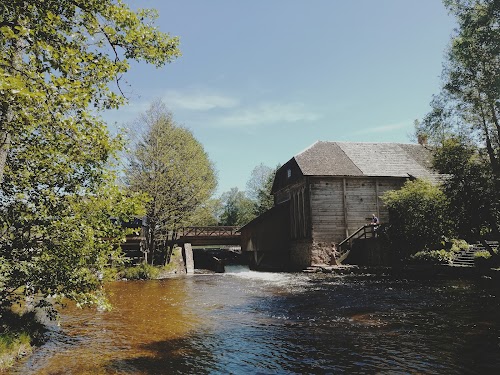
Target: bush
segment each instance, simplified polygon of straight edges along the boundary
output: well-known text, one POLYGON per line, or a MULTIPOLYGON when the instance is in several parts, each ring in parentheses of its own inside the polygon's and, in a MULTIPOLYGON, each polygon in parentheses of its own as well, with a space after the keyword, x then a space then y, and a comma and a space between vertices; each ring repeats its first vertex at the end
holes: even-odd
POLYGON ((140 263, 142 264, 132 267, 128 267, 124 269, 118 273, 119 277, 130 280, 143 280, 154 279, 158 277, 160 273, 160 269, 154 266, 144 263, 140 263))
POLYGON ((468 245, 467 241, 459 239, 452 239, 451 242, 451 251, 455 252, 455 253, 459 252, 463 250, 467 250, 469 247, 469 243, 468 245))
POLYGON ((423 251, 420 251, 410 256, 410 261, 414 263, 425 264, 447 264, 451 263, 451 262, 454 257, 454 252, 445 250, 427 250, 423 251))
POLYGON ((475 260, 479 258, 488 259, 492 256, 491 255, 488 251, 484 250, 482 250, 474 253, 474 258, 475 260))
POLYGON ((388 235, 394 248, 405 249, 400 255, 403 259, 419 250, 426 249, 431 249, 441 245, 443 238, 452 235, 453 222, 449 220, 447 212, 448 204, 446 197, 438 187, 427 181, 417 179, 413 181, 407 181, 401 189, 386 192, 382 197, 388 208, 390 220, 388 230, 388 235))
POLYGON ((36 314, 31 312, 19 315, 9 310, 0 311, 0 373, 5 369, 13 365, 16 360, 32 351, 32 345, 40 344, 44 338, 45 327, 36 319, 36 314))

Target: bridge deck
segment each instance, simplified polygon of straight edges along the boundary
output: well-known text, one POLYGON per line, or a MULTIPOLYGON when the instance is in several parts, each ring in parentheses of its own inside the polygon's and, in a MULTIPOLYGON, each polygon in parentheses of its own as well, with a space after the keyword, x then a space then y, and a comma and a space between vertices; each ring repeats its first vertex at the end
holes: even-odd
POLYGON ((240 233, 236 231, 240 228, 239 227, 231 226, 212 226, 208 227, 185 227, 180 230, 178 238, 171 242, 184 243, 190 243, 194 246, 232 245, 240 245, 240 233))
MULTIPOLYGON (((168 238, 156 239, 161 246, 172 246, 176 244, 181 246, 186 243, 189 243, 193 246, 218 246, 241 245, 240 240, 240 233, 236 231, 240 228, 239 227, 225 226, 218 227, 214 226, 211 227, 188 227, 182 228, 176 233, 171 231, 168 238)), ((145 249, 146 236, 128 236, 126 242, 121 246, 126 255, 132 257, 139 257, 145 249)))
POLYGON ((205 246, 222 245, 240 245, 240 236, 225 236, 221 237, 213 236, 185 236, 176 241, 183 243, 191 243, 192 246, 202 246, 207 245, 205 246))

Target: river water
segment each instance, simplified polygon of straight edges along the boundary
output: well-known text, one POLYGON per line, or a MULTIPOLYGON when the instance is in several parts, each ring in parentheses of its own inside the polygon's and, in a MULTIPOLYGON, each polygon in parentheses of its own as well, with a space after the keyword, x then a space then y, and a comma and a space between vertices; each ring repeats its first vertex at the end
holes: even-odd
POLYGON ((108 285, 114 309, 110 312, 82 310, 69 306, 61 313, 60 326, 53 326, 48 342, 13 370, 12 374, 346 374, 500 374, 500 286, 491 280, 409 280, 367 275, 357 275, 260 273, 233 267, 224 274, 202 274, 161 280, 117 282, 108 285))

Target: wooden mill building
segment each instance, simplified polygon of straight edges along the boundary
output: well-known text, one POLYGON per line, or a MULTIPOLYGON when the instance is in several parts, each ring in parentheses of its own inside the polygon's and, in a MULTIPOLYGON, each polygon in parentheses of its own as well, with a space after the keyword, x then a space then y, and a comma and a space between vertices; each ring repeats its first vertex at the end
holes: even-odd
POLYGON ((416 144, 325 142, 319 141, 286 162, 276 173, 272 190, 276 206, 240 229, 242 250, 248 252, 250 263, 256 269, 302 269, 312 265, 330 264, 335 246, 359 228, 369 222, 372 213, 377 215, 382 223, 388 221, 388 212, 380 197, 385 191, 398 189, 410 178, 419 178, 437 181, 437 174, 430 170, 431 154, 424 146, 416 144))

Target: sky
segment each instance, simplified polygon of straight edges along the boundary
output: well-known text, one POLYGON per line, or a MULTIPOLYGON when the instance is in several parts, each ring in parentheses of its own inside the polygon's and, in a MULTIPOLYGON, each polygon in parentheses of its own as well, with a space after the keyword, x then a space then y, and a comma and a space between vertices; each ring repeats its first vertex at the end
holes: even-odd
POLYGON ((216 168, 219 181, 217 195, 234 187, 244 190, 254 168, 261 163, 271 167, 284 163, 317 141, 382 142, 410 143, 414 120, 423 118, 430 109, 429 101, 440 89, 440 77, 446 49, 456 23, 439 0, 123 0, 132 8, 155 8, 160 13, 156 23, 160 30, 180 38, 181 57, 159 69, 144 63, 134 63, 124 78, 128 104, 103 116, 111 128, 125 127, 146 110, 154 100, 161 99, 172 112, 176 122, 190 129, 203 146, 216 168))

